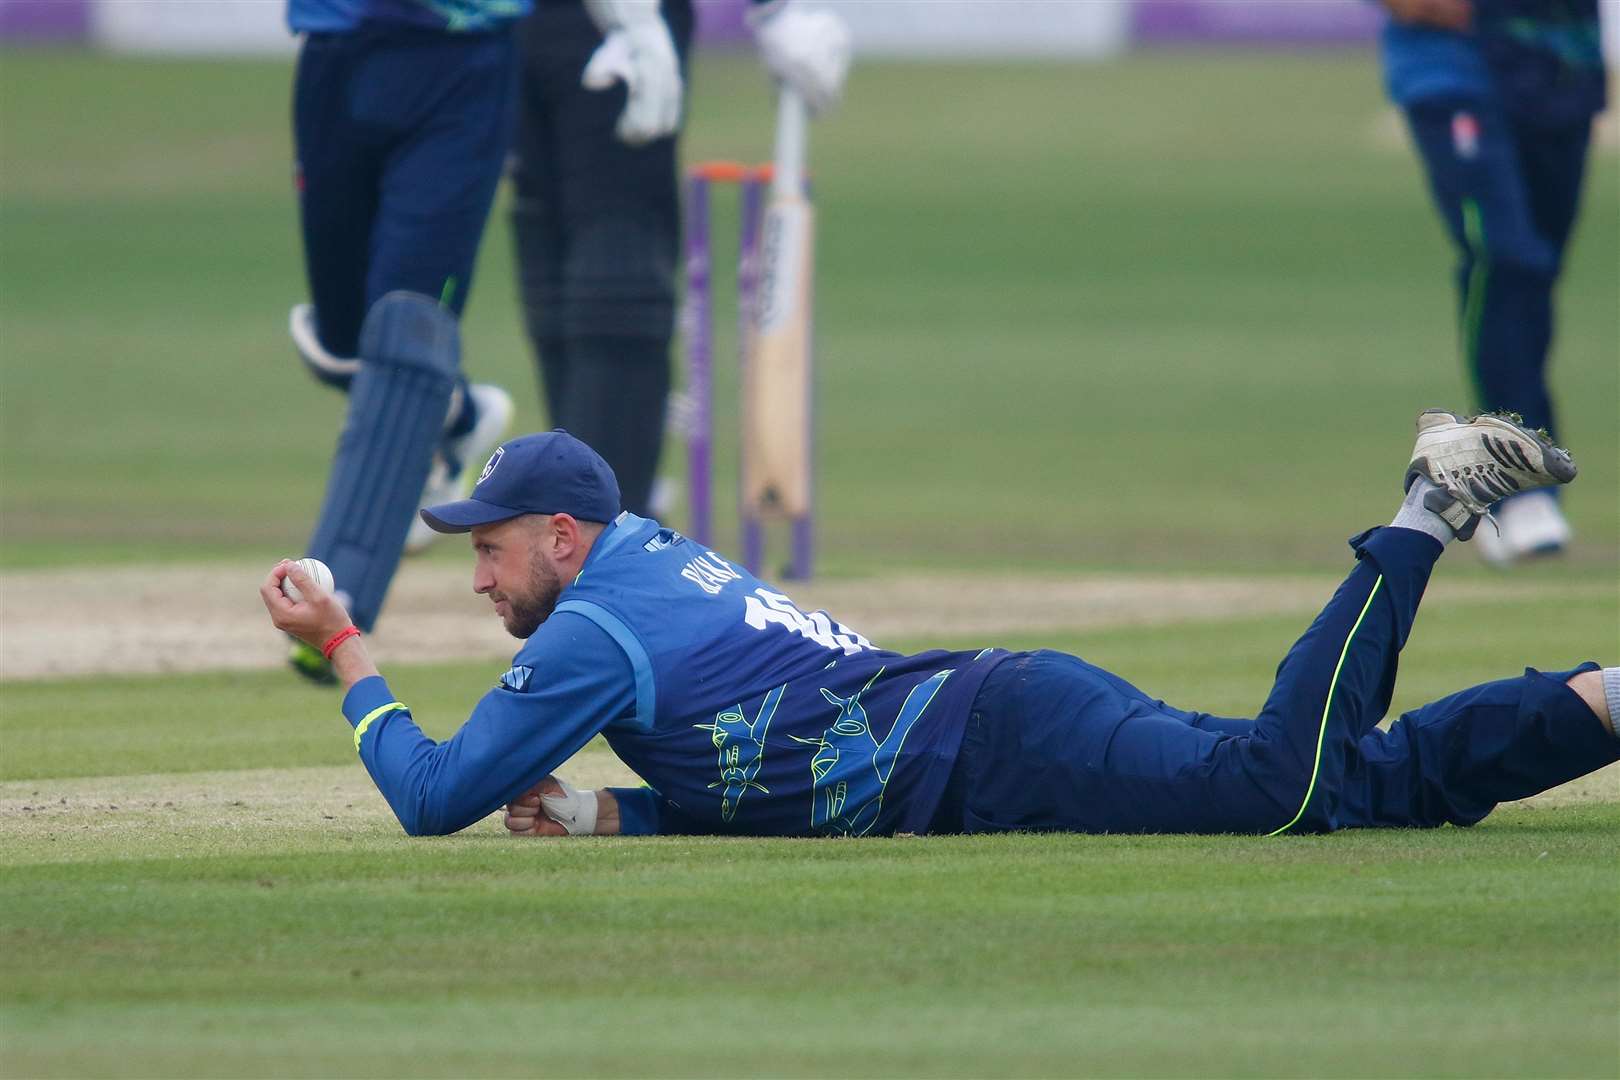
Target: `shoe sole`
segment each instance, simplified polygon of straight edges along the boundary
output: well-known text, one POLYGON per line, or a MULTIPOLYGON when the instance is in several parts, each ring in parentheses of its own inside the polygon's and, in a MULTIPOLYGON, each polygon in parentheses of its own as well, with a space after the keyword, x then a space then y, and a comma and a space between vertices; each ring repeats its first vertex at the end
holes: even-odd
POLYGON ((1471 419, 1443 410, 1426 410, 1424 415, 1443 415, 1449 418, 1451 424, 1425 429, 1419 436, 1442 433, 1452 428, 1478 430, 1482 428, 1493 428, 1509 435, 1516 435, 1535 444, 1541 452, 1541 463, 1539 467, 1525 459, 1517 444, 1511 441, 1485 439, 1486 450, 1504 467, 1520 471, 1542 472, 1558 484, 1567 484, 1577 476, 1578 468, 1567 450, 1558 446, 1538 432, 1508 418, 1494 414, 1481 414, 1471 419))
MULTIPOLYGON (((1446 410, 1430 409, 1420 415, 1418 445, 1414 451, 1458 431, 1466 431, 1479 437, 1486 452, 1504 472, 1489 479, 1467 475, 1455 477, 1453 483, 1467 488, 1467 498, 1458 501, 1474 513, 1482 513, 1499 500, 1515 493, 1571 482, 1577 474, 1577 468, 1570 454, 1539 433, 1514 420, 1493 413, 1466 418, 1446 410), (1543 482, 1522 487, 1510 473, 1530 474, 1543 482), (1537 448, 1539 464, 1530 461, 1519 440, 1527 440, 1537 448), (1424 418, 1443 416, 1445 423, 1424 426, 1424 418)), ((1412 476, 1420 473, 1449 491, 1453 485, 1436 480, 1428 455, 1418 455, 1410 461, 1407 487, 1412 476)))

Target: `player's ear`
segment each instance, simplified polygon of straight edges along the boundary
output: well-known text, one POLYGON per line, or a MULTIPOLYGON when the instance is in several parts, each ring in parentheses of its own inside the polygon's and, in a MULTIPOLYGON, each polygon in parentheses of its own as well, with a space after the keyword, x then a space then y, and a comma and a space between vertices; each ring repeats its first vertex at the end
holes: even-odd
POLYGON ((552 553, 558 560, 566 560, 574 554, 581 543, 582 533, 579 522, 573 516, 566 513, 557 513, 552 515, 549 524, 549 530, 552 553))

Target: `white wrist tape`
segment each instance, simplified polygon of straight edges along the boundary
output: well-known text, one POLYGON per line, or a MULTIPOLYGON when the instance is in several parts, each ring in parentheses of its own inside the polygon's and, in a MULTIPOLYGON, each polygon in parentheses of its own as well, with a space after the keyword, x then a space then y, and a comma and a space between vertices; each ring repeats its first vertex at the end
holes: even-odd
POLYGON ((598 812, 598 796, 595 790, 579 790, 560 778, 555 778, 562 789, 562 795, 541 793, 542 809, 549 818, 563 826, 570 835, 594 835, 598 812))

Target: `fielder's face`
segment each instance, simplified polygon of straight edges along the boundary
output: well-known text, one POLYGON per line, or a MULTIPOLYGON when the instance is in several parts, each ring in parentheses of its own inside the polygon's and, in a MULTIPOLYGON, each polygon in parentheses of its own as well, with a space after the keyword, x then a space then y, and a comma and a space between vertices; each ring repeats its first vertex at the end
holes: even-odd
POLYGON ((473 528, 471 538, 476 557, 474 592, 489 596, 507 631, 515 637, 526 640, 547 619, 554 609, 561 590, 561 577, 551 562, 545 543, 547 518, 540 515, 527 515, 491 525, 473 528))

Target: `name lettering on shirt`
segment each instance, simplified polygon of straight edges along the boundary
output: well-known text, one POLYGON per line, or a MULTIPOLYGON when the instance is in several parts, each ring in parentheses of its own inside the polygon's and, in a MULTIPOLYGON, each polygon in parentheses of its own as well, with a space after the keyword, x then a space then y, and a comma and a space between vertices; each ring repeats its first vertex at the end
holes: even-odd
POLYGON ((774 624, 831 650, 841 651, 846 655, 855 655, 864 650, 876 650, 876 646, 863 636, 833 620, 822 610, 807 614, 797 608, 787 596, 762 587, 754 590, 754 594, 745 597, 745 624, 761 632, 774 624))
POLYGON ((680 572, 680 576, 694 583, 710 595, 718 595, 728 583, 740 579, 742 575, 720 556, 712 551, 708 551, 704 555, 690 561, 686 565, 680 572))

